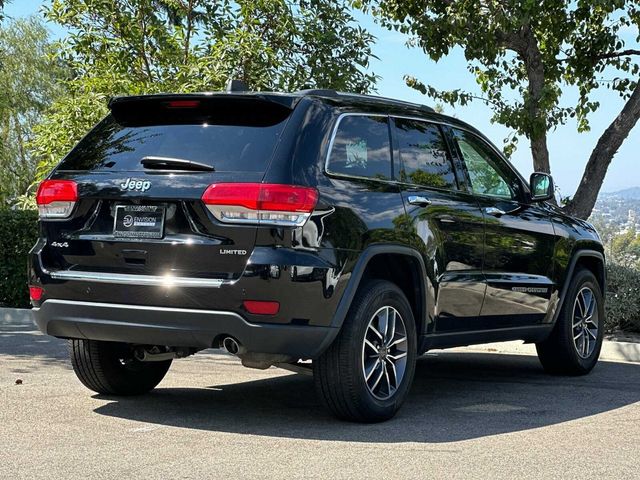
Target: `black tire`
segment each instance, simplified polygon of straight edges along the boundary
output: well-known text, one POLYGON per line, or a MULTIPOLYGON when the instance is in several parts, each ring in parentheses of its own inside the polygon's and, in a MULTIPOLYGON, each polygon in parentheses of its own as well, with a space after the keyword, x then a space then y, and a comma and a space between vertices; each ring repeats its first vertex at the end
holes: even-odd
POLYGON ((78 339, 69 340, 69 351, 72 365, 75 373, 81 382, 88 388, 100 394, 129 396, 143 394, 155 388, 165 376, 172 362, 171 360, 155 362, 142 362, 134 359, 131 347, 127 344, 78 339))
MULTIPOLYGON (((417 346, 415 321, 410 305, 402 291, 393 283, 382 280, 373 280, 361 286, 355 297, 339 334, 329 348, 314 363, 314 381, 318 392, 328 409, 341 419, 359 422, 379 422, 392 418, 406 399, 414 376, 417 346), (374 348, 371 340, 365 348, 365 336, 371 336, 374 315, 383 310, 395 319, 396 330, 379 340, 379 353, 365 354, 365 349, 374 348), (374 365, 370 370, 370 377, 380 375, 383 383, 378 386, 378 395, 389 398, 379 398, 375 396, 375 388, 371 390, 365 379, 365 362, 374 365), (404 373, 394 377, 393 372, 400 371, 401 366, 404 373), (394 357, 407 358, 400 366, 401 360, 394 357), (404 336, 407 341, 400 341, 404 336)), ((377 316, 375 321, 380 322, 381 316, 377 316)), ((392 321, 384 321, 390 326, 392 321)), ((375 383, 375 377, 369 383, 375 383)), ((375 324, 381 329, 380 323, 375 324)))
POLYGON ((571 281, 554 329, 549 337, 544 341, 536 344, 538 356, 544 368, 548 373, 560 375, 583 375, 589 373, 597 363, 602 345, 604 330, 604 304, 601 289, 593 273, 585 268, 579 268, 575 273, 571 281), (592 330, 597 324, 597 332, 592 334, 584 331, 581 326, 573 327, 581 324, 577 316, 574 320, 574 314, 579 315, 583 302, 576 306, 576 301, 581 292, 592 292, 595 303, 593 310, 593 316, 597 315, 597 319, 592 319, 585 325, 591 325, 592 330), (585 344, 581 335, 585 335, 593 345, 588 344, 585 349, 585 344), (578 339, 574 341, 574 336, 578 336, 578 339))

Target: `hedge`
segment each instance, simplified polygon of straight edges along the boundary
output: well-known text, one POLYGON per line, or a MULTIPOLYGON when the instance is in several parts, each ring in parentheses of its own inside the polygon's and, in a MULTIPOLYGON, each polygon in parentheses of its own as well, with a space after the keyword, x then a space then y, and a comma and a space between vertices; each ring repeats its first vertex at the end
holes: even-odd
POLYGON ((37 212, 32 210, 0 210, 0 306, 29 308, 30 307, 27 283, 27 265, 28 253, 37 241, 38 235, 37 212))
MULTIPOLYGON (((29 308, 29 301, 27 283, 27 261, 28 253, 37 240, 38 235, 37 212, 32 210, 0 210, 0 306, 29 308)), ((608 287, 606 303, 607 315, 606 328, 607 332, 626 331, 640 332, 640 270, 609 263, 607 267, 607 275, 608 287)))
POLYGON ((607 267, 607 292, 606 307, 607 313, 606 330, 610 332, 617 331, 630 331, 640 333, 640 270, 610 263, 607 267))

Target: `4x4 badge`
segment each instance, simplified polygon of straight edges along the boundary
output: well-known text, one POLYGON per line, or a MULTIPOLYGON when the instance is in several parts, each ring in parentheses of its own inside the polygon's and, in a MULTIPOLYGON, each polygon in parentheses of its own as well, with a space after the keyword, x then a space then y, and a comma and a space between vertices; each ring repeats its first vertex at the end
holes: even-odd
POLYGON ((124 182, 120 184, 120 189, 124 191, 139 191, 144 192, 148 190, 151 185, 150 181, 146 181, 136 179, 129 177, 124 182))

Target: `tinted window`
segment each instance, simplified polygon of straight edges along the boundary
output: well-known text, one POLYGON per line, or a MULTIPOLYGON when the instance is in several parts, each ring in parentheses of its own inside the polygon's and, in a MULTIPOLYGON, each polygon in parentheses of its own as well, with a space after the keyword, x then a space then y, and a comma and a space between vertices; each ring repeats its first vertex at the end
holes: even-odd
POLYGON ((65 170, 99 170, 132 171, 144 169, 140 161, 147 156, 155 156, 177 158, 205 163, 214 167, 216 171, 264 171, 286 122, 278 118, 279 123, 270 126, 228 125, 212 124, 200 119, 193 119, 193 124, 183 118, 179 124, 172 124, 167 121, 161 124, 125 125, 116 121, 113 117, 109 116, 75 147, 58 168, 65 170))
POLYGON ((516 198, 520 190, 519 182, 515 174, 505 165, 503 160, 483 141, 474 135, 464 131, 454 129, 454 135, 463 158, 469 175, 472 192, 479 194, 511 199, 516 198))
POLYGON ((363 177, 385 179, 391 178, 391 155, 387 117, 354 116, 350 115, 342 118, 338 127, 330 155, 328 168, 330 172, 363 177))
POLYGON ((452 189, 456 188, 456 182, 451 161, 448 156, 444 139, 438 126, 424 122, 404 119, 395 119, 395 133, 398 144, 401 168, 398 176, 401 181, 430 187, 452 189))

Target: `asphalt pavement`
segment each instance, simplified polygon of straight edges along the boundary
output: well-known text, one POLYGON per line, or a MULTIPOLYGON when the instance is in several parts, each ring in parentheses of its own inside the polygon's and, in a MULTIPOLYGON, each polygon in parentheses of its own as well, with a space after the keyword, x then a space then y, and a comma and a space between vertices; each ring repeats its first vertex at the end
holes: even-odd
POLYGON ((337 421, 323 409, 313 389, 312 378, 273 368, 266 371, 245 369, 232 357, 212 349, 174 363, 168 375, 155 391, 142 397, 118 398, 93 394, 77 381, 67 359, 65 342, 39 334, 27 318, 0 317, 0 479, 69 478, 114 479, 233 478, 364 478, 368 479, 423 478, 554 478, 621 479, 640 478, 640 364, 601 362, 589 376, 574 378, 546 376, 534 356, 460 351, 431 353, 419 360, 414 385, 408 400, 396 418, 383 424, 361 425, 337 421))

